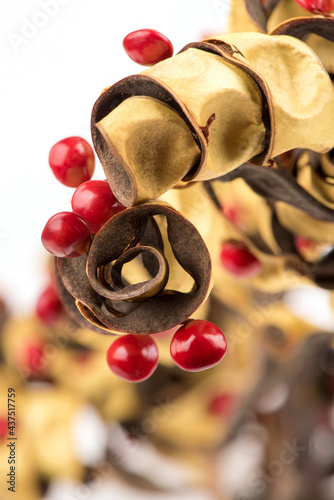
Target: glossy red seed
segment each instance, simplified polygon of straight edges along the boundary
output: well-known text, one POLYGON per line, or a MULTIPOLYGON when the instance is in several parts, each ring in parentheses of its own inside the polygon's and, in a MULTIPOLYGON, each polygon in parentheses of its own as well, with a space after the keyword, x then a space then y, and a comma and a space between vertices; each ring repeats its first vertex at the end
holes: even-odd
POLYGON ((151 336, 145 335, 133 335, 129 334, 118 338, 111 345, 107 353, 107 363, 114 374, 130 382, 140 382, 146 379, 153 373, 157 366, 158 362, 158 351, 156 343, 151 336))
POLYGON ((173 46, 169 39, 159 32, 151 29, 142 29, 130 33, 123 39, 123 46, 126 52, 131 59, 140 64, 146 66, 150 66, 155 64, 172 56, 173 54, 173 46))
POLYGON ((49 219, 42 233, 41 238, 44 248, 52 254, 59 257, 76 257, 81 255, 87 251, 89 247, 91 239, 91 235, 90 230, 86 222, 78 215, 72 212, 60 212, 49 219))
POLYGON ((85 140, 83 138, 74 136, 66 138, 56 143, 51 149, 49 155, 49 164, 56 178, 63 184, 70 187, 77 187, 82 183, 91 179, 94 172, 95 164, 95 159, 93 150, 89 143, 85 140))
POLYGON ((75 191, 72 198, 72 207, 73 211, 82 217, 88 224, 92 233, 97 233, 102 226, 114 215, 126 209, 114 196, 107 181, 97 180, 93 180, 81 184, 75 191))
POLYGON ((210 368, 214 366, 220 362, 224 356, 227 348, 225 336, 218 327, 209 321, 201 320, 190 320, 179 328, 174 335, 170 346, 170 350, 172 358, 177 366, 187 371, 195 372, 210 368))
POLYGON ((242 278, 251 278, 261 273, 262 269, 262 264, 243 244, 238 242, 232 243, 223 243, 220 255, 220 260, 226 271, 235 276, 242 278))
POLYGON ((328 13, 333 11, 334 9, 334 0, 296 0, 299 5, 303 8, 311 12, 317 11, 322 12, 328 13))
POLYGON ((42 292, 37 301, 36 308, 36 315, 45 323, 49 325, 53 324, 61 317, 63 309, 59 296, 53 285, 50 285, 42 292))

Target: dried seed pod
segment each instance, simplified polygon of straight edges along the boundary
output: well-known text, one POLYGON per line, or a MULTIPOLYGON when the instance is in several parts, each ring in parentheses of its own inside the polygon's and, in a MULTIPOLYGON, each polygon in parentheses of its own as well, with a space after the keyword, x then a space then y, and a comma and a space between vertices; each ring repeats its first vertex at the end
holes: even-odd
POLYGON ((278 3, 277 7, 268 20, 268 27, 271 34, 281 34, 298 37, 313 49, 320 59, 327 71, 332 75, 334 74, 333 49, 334 49, 333 40, 333 24, 334 20, 332 16, 315 16, 311 13, 301 8, 295 0, 285 0, 278 3))
MULTIPOLYGON (((75 298, 77 307, 86 320, 93 324, 93 329, 105 333, 155 333, 165 331, 180 324, 194 312, 206 298, 209 292, 211 273, 210 256, 202 239, 193 225, 172 208, 163 203, 151 203, 130 208, 112 218, 95 236, 88 253, 77 258, 69 259, 58 259, 59 274, 63 285, 69 294, 75 298), (122 271, 123 266, 140 255, 142 260, 140 276, 135 268, 137 283, 130 283, 133 273, 126 278, 122 271), (170 247, 165 249, 162 234, 165 223, 170 247), (174 271, 181 266, 184 273, 174 271), (191 286, 185 290, 185 283, 191 286)), ((68 300, 73 311, 73 298, 68 300)))
POLYGON ((247 2, 244 0, 230 0, 230 6, 227 25, 226 32, 266 32, 266 19, 263 8, 259 5, 260 1, 256 0, 255 2, 247 2))
MULTIPOLYGON (((181 181, 210 180, 227 174, 247 161, 257 165, 267 165, 273 157, 295 148, 308 148, 318 152, 326 152, 334 146, 331 130, 334 126, 334 92, 327 73, 307 45, 292 36, 270 36, 258 33, 233 33, 202 42, 187 45, 179 54, 150 68, 141 74, 124 79, 107 89, 96 102, 92 114, 92 129, 93 141, 111 187, 123 205, 129 206, 158 197, 181 181)), ((327 22, 307 28, 327 34, 329 27, 327 22)))
POLYGON ((330 41, 334 41, 334 33, 333 29, 334 25, 334 18, 331 16, 315 16, 307 17, 302 17, 294 18, 283 22, 270 32, 270 35, 287 35, 303 40, 308 39, 306 38, 312 34, 320 36, 330 41))
POLYGON ((112 190, 119 201, 126 206, 155 198, 172 187, 191 171, 200 168, 206 157, 206 141, 198 126, 188 111, 173 92, 156 79, 142 75, 136 75, 124 79, 112 86, 102 93, 93 107, 91 125, 93 142, 112 190), (112 113, 115 109, 119 114, 116 127, 121 129, 120 137, 116 139, 120 152, 113 143, 114 135, 108 136, 113 120, 112 113), (134 115, 128 115, 129 106, 126 102, 130 97, 136 111, 134 115), (181 171, 176 171, 180 152, 184 157, 180 164, 181 171), (184 154, 183 148, 190 149, 191 154, 184 154), (149 113, 145 116, 145 106, 148 106, 149 113), (132 133, 132 138, 127 134, 130 128, 132 133), (117 109, 121 104, 123 109, 118 112, 117 109), (145 160, 148 154, 149 160, 146 166, 145 160), (140 168, 144 161, 145 165, 141 172, 140 168), (167 164, 164 156, 168 152, 167 164), (134 96, 142 98, 135 101, 134 96))
POLYGON ((296 181, 292 175, 283 170, 271 170, 264 168, 258 168, 249 164, 244 164, 226 176, 222 176, 219 180, 221 182, 227 182, 241 177, 255 193, 270 201, 276 202, 280 201, 295 207, 309 215, 322 221, 330 222, 334 222, 334 211, 329 208, 312 196, 300 185, 296 181))
MULTIPOLYGON (((327 73, 311 49, 297 38, 273 34, 269 36, 258 33, 232 33, 216 38, 235 48, 234 57, 247 63, 266 81, 270 92, 274 114, 275 127, 272 132, 274 136, 272 151, 272 158, 294 148, 306 148, 319 152, 326 152, 333 147, 333 136, 334 90, 327 73)), ((323 31, 330 28, 327 23, 323 27, 323 31)))

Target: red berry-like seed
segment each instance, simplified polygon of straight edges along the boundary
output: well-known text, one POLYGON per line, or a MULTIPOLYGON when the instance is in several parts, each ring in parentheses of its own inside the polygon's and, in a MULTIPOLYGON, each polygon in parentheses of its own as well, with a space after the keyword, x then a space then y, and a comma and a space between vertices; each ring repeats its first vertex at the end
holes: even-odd
POLYGON ((130 382, 140 382, 146 379, 153 373, 157 366, 158 362, 158 349, 156 344, 152 337, 147 335, 134 335, 130 334, 117 338, 111 345, 107 353, 107 363, 114 374, 130 382))
POLYGON ((49 155, 49 164, 56 178, 63 184, 69 187, 77 187, 82 183, 91 179, 94 172, 95 164, 95 158, 93 150, 89 143, 81 137, 68 137, 56 143, 51 149, 49 155))
POLYGON ((53 324, 59 319, 61 315, 63 310, 61 301, 57 292, 54 287, 54 286, 50 285, 42 292, 37 301, 36 308, 36 313, 39 318, 45 323, 49 325, 53 324))
POLYGON ((130 33, 123 39, 123 46, 129 57, 137 63, 146 66, 150 66, 155 64, 172 56, 173 54, 173 46, 169 39, 159 32, 151 29, 142 29, 130 33))
POLYGON ((85 253, 88 249, 90 244, 91 238, 90 230, 86 222, 78 215, 72 212, 60 212, 49 219, 42 233, 41 239, 43 245, 47 251, 56 256, 61 257, 76 257, 85 253))
POLYGON ((73 211, 82 217, 88 224, 92 233, 97 233, 102 226, 114 215, 122 211, 126 208, 114 196, 107 181, 97 180, 93 180, 81 184, 75 191, 72 198, 72 207, 73 211))
POLYGON ((235 276, 242 278, 251 278, 256 276, 262 272, 262 264, 242 243, 227 243, 229 242, 223 244, 220 255, 220 260, 226 271, 235 276))
POLYGON ((328 13, 333 11, 334 9, 334 0, 296 0, 299 5, 303 8, 311 12, 315 11, 328 13))
POLYGON ((187 371, 195 372, 210 368, 214 366, 220 362, 224 356, 227 348, 225 336, 218 327, 209 321, 201 320, 190 320, 179 328, 173 337, 170 347, 171 356, 177 366, 187 371))

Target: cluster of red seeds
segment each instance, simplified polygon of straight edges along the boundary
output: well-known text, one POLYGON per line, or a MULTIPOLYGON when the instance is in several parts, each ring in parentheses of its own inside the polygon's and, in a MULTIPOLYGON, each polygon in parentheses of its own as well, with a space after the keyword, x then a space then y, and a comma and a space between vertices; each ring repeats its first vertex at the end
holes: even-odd
POLYGON ((49 252, 58 257, 76 257, 83 254, 88 250, 91 240, 91 233, 95 234, 113 215, 125 209, 114 196, 107 181, 98 180, 94 181, 90 180, 94 172, 95 164, 94 152, 88 142, 79 137, 69 137, 58 142, 51 149, 49 157, 49 164, 55 176, 64 185, 77 188, 72 197, 72 212, 60 212, 49 219, 42 233, 42 243, 49 252))
MULTIPOLYGON (((81 137, 70 137, 60 141, 52 147, 49 157, 49 164, 56 178, 65 185, 76 188, 72 198, 72 212, 61 212, 50 218, 42 233, 42 242, 47 251, 56 256, 70 258, 80 256, 88 250, 91 242, 91 234, 95 234, 112 216, 125 209, 114 196, 107 181, 91 180, 95 166, 94 152, 89 144, 81 137)), ((196 372, 215 366, 224 357, 226 350, 226 340, 222 332, 216 325, 204 320, 188 320, 177 330, 172 339, 170 347, 171 356, 177 366, 187 371, 196 372)), ((139 382, 148 378, 156 369, 158 362, 158 348, 152 336, 130 334, 117 338, 111 345, 107 353, 107 361, 110 368, 115 374, 130 382, 139 382)), ((165 36, 154 30, 145 29, 133 32, 126 36, 123 42, 124 49, 135 62, 144 65, 153 65, 173 55, 173 46, 165 36)), ((41 296, 37 308, 37 313, 44 321, 53 323, 53 313, 58 312, 58 303, 50 289, 41 296)))

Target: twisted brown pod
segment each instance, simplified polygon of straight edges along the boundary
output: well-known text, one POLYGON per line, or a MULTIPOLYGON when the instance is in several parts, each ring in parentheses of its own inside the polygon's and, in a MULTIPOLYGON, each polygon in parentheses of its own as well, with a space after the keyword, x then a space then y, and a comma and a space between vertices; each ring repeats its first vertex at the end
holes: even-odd
POLYGON ((95 236, 88 253, 76 258, 68 259, 64 258, 58 259, 59 274, 63 285, 71 296, 75 298, 77 307, 84 318, 93 324, 93 329, 105 333, 156 333, 175 327, 187 319, 205 299, 209 291, 211 275, 211 263, 209 254, 203 241, 195 227, 176 211, 164 203, 151 203, 130 208, 110 219, 95 236), (193 280, 193 287, 187 292, 168 288, 173 276, 169 277, 169 261, 174 269, 173 259, 177 261, 193 280), (142 267, 148 274, 148 278, 132 284, 126 281, 122 275, 122 269, 125 264, 135 259, 138 255, 142 255, 142 267), (164 219, 167 224, 167 234, 171 249, 170 253, 165 247, 161 233, 164 219), (166 260, 164 252, 168 255, 166 260))

